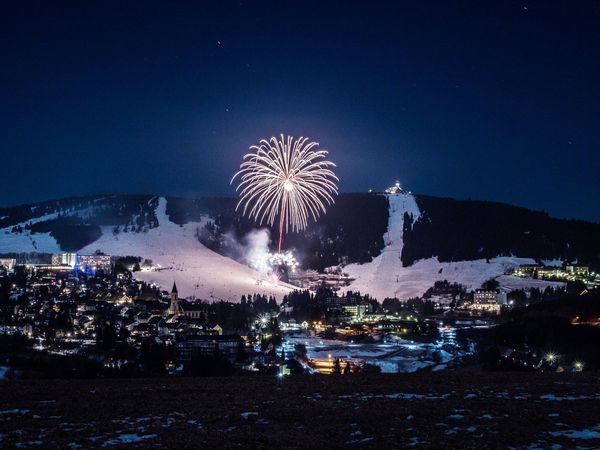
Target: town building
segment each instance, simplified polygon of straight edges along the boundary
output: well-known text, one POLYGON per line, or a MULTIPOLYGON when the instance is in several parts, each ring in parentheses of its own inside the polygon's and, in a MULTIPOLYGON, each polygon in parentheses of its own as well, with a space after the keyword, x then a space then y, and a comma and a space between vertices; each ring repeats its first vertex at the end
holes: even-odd
POLYGON ((5 270, 12 271, 16 265, 16 259, 12 258, 0 258, 0 267, 3 267, 5 270))
POLYGON ((394 186, 386 188, 385 191, 385 193, 390 194, 396 194, 404 192, 400 185, 400 180, 396 180, 394 186))
POLYGON ((170 297, 170 303, 169 307, 166 312, 166 316, 178 316, 183 315, 183 310, 179 302, 178 295, 177 287, 174 281, 170 297))
POLYGON ((52 255, 51 264, 54 266, 69 266, 73 269, 77 263, 77 253, 63 253, 59 254, 52 255))
POLYGON ((89 255, 79 255, 75 253, 52 254, 51 265, 54 268, 59 268, 68 267, 74 270, 86 273, 94 274, 98 273, 109 274, 112 272, 112 259, 110 255, 106 255, 101 253, 97 253, 89 255))
POLYGON ((469 310, 485 313, 500 314, 501 305, 506 304, 506 293, 495 290, 491 290, 477 289, 473 295, 473 302, 468 307, 469 310))
POLYGON ((176 344, 177 360, 184 362, 188 362, 197 357, 208 356, 221 356, 228 359, 232 362, 236 360, 244 350, 243 340, 239 335, 199 334, 197 335, 187 336, 186 338, 177 342, 176 344))
POLYGON ((533 277, 537 276, 538 270, 542 269, 545 267, 543 265, 539 264, 524 264, 522 265, 521 265, 515 270, 513 274, 518 276, 529 277, 533 277))
POLYGON ((367 314, 372 313, 372 305, 367 302, 363 302, 353 305, 347 305, 342 307, 342 310, 345 314, 350 315, 355 319, 360 319, 367 314))
POLYGON ((571 274, 577 276, 584 277, 588 277, 590 273, 589 269, 590 268, 586 266, 574 265, 567 265, 566 267, 566 271, 571 274))
POLYGON ((112 271, 112 259, 110 255, 96 253, 92 255, 77 255, 76 260, 76 266, 79 271, 86 273, 90 273, 94 274, 100 272, 106 274, 110 274, 112 271))
POLYGON ((335 296, 329 297, 325 300, 327 309, 331 311, 342 311, 343 307, 356 305, 358 302, 356 298, 343 296, 344 297, 335 296))

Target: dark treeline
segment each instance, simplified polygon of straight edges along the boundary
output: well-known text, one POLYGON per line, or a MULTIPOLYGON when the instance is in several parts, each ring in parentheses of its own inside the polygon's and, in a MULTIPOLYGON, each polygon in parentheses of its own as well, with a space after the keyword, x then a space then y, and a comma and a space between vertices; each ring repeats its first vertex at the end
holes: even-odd
MULTIPOLYGON (((285 247, 296 251, 299 260, 307 267, 319 270, 342 263, 367 262, 379 254, 384 245, 383 236, 387 228, 388 216, 388 203, 384 196, 365 194, 341 194, 336 199, 336 203, 328 208, 327 213, 320 217, 317 222, 309 222, 308 228, 300 234, 291 232, 285 236, 285 247)), ((167 213, 172 221, 182 224, 192 221, 199 221, 203 215, 213 217, 197 234, 203 244, 217 252, 238 258, 243 255, 236 254, 236 244, 244 241, 244 237, 253 229, 268 228, 274 242, 277 235, 277 227, 259 226, 253 221, 235 212, 236 199, 230 198, 212 198, 196 199, 168 198, 167 213), (232 246, 231 237, 235 240, 232 246)))
MULTIPOLYGON (((209 301, 193 302, 194 308, 201 311, 202 320, 209 324, 221 326, 225 333, 235 333, 246 334, 247 330, 251 328, 252 324, 260 315, 267 314, 274 314, 278 312, 278 307, 275 297, 257 294, 251 294, 247 295, 243 295, 239 303, 228 302, 224 301, 210 302, 209 301)), ((187 302, 183 301, 182 304, 185 310, 187 302)))
POLYGON ((425 196, 420 195, 416 199, 423 216, 413 223, 411 216, 405 217, 404 242, 402 261, 405 266, 413 264, 417 260, 437 255, 441 261, 452 261, 490 258, 501 255, 508 256, 512 255, 542 259, 560 258, 567 261, 575 260, 596 267, 600 266, 600 225, 581 221, 556 219, 549 217, 547 213, 495 202, 463 200, 425 196))
POLYGON ((584 362, 586 369, 600 370, 600 351, 597 344, 600 339, 600 328, 595 324, 600 315, 600 292, 592 292, 583 296, 573 293, 547 297, 525 308, 516 308, 508 313, 503 324, 487 329, 474 329, 463 331, 477 342, 485 366, 493 369, 497 360, 493 355, 500 355, 504 347, 543 355, 550 352, 556 354, 562 365, 568 366, 575 361, 584 362))
POLYGON ((357 304, 366 303, 370 304, 372 312, 382 312, 394 314, 411 313, 419 315, 434 314, 434 305, 432 301, 416 298, 405 300, 400 300, 396 298, 386 298, 381 302, 367 294, 363 294, 357 291, 348 291, 340 296, 325 285, 313 293, 307 290, 296 290, 283 297, 282 306, 284 311, 279 317, 287 319, 294 319, 297 323, 324 320, 330 320, 334 315, 339 316, 339 312, 332 312, 331 308, 327 306, 327 300, 334 298, 345 299, 345 304, 357 304))
MULTIPOLYGON (((280 317, 293 319, 299 323, 306 321, 308 322, 329 319, 331 312, 327 305, 327 299, 334 298, 338 298, 338 294, 326 286, 321 286, 313 293, 307 290, 296 290, 284 296, 282 302, 282 306, 287 312, 282 313, 280 317)), ((380 306, 377 300, 372 298, 368 294, 364 295, 359 292, 348 291, 340 298, 346 298, 349 304, 357 304, 363 302, 369 302, 375 311, 380 306)))

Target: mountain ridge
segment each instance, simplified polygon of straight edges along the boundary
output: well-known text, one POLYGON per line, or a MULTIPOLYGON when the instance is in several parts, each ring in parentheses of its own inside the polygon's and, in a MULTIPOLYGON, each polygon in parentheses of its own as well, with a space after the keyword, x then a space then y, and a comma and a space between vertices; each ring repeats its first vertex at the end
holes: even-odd
MULTIPOLYGON (((496 277, 518 264, 546 260, 600 265, 600 224, 552 218, 547 213, 497 202, 452 199, 403 193, 397 194, 346 193, 340 195, 327 213, 301 233, 291 233, 285 236, 284 247, 293 250, 304 267, 321 271, 330 266, 340 266, 358 280, 349 288, 377 291, 378 296, 416 296, 439 279, 462 280, 471 288, 479 287, 483 276, 496 277)), ((106 195, 99 196, 81 196, 0 209, 0 254, 37 252, 43 253, 104 251, 118 256, 138 256, 154 260, 162 266, 160 272, 139 273, 137 277, 168 287, 175 278, 186 295, 231 299, 251 291, 215 291, 213 280, 205 290, 199 288, 205 278, 202 267, 196 265, 194 270, 181 269, 194 264, 192 249, 207 260, 229 267, 229 260, 238 264, 231 272, 233 277, 251 277, 252 283, 243 285, 260 292, 269 280, 246 271, 247 235, 258 228, 265 229, 273 241, 277 231, 271 227, 258 225, 235 211, 236 199, 227 197, 162 197, 151 195, 106 195)), ((269 286, 269 294, 283 294, 287 290, 269 286)), ((226 276, 217 270, 211 277, 226 276)))

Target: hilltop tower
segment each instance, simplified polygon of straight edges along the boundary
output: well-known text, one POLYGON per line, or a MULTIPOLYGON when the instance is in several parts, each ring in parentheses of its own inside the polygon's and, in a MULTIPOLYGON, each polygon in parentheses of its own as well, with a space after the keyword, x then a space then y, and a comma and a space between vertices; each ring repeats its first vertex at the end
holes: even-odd
POLYGON ((401 187, 399 178, 398 180, 396 178, 394 186, 388 187, 390 188, 385 189, 385 193, 390 194, 394 194, 403 193, 404 191, 401 187))
POLYGON ((169 307, 167 311, 167 315, 173 315, 178 316, 184 314, 181 306, 179 303, 177 287, 174 281, 170 297, 171 298, 169 307))

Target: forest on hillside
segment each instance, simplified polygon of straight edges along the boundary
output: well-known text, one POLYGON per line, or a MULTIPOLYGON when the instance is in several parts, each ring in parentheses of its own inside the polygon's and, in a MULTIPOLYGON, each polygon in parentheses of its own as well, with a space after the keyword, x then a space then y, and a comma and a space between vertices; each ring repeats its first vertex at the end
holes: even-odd
MULTIPOLYGON (((294 249, 299 259, 305 267, 319 270, 342 263, 362 263, 367 262, 380 253, 384 245, 383 236, 387 228, 388 216, 388 202, 385 196, 358 193, 356 194, 342 194, 337 197, 336 203, 328 208, 327 213, 321 216, 317 222, 309 222, 308 228, 301 233, 290 233, 285 236, 285 249, 294 249)), ((231 198, 208 198, 198 199, 168 198, 167 213, 172 221, 181 224, 191 221, 200 221, 204 215, 211 217, 200 232, 199 237, 202 243, 213 250, 226 255, 236 257, 231 241, 243 242, 248 233, 255 229, 264 228, 269 230, 272 241, 276 240, 278 230, 265 224, 259 225, 235 211, 236 200, 231 198)))
POLYGON ((469 260, 511 255, 534 258, 539 260, 559 258, 566 261, 576 261, 598 267, 600 263, 600 224, 571 220, 562 220, 549 217, 547 213, 495 202, 451 199, 420 195, 416 197, 421 214, 419 220, 413 222, 411 217, 405 217, 404 242, 402 257, 403 265, 408 266, 420 259, 436 256, 442 261, 469 260))

